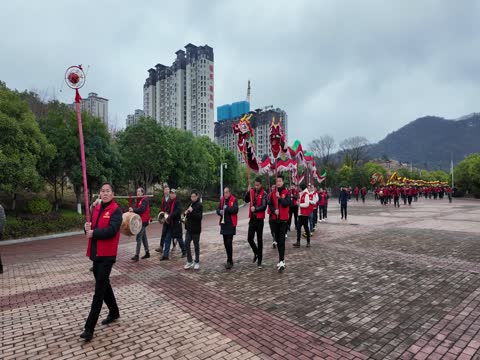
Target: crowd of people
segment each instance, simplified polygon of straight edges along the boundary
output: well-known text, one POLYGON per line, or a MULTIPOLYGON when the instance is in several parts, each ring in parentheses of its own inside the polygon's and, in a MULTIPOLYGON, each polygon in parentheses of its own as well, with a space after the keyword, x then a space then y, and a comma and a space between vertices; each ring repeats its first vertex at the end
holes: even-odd
MULTIPOLYGON (((306 239, 306 247, 309 248, 311 237, 315 232, 318 223, 327 221, 329 195, 326 189, 317 189, 313 184, 285 187, 283 176, 277 175, 273 187, 264 187, 261 178, 256 178, 253 187, 249 186, 243 198, 248 207, 248 230, 247 241, 253 253, 253 262, 258 269, 262 269, 264 221, 267 217, 272 240, 272 247, 278 250, 278 261, 276 267, 280 273, 286 269, 285 250, 285 240, 295 227, 297 240, 292 244, 294 248, 300 248, 302 237, 306 239)), ((95 290, 90 312, 81 337, 87 341, 91 339, 104 301, 109 309, 109 314, 101 323, 105 325, 118 319, 120 314, 109 279, 112 267, 116 260, 122 220, 122 212, 114 199, 113 185, 106 183, 101 186, 99 201, 93 206, 92 221, 85 224, 85 232, 88 239, 87 255, 93 263, 92 270, 96 281, 95 290)), ((160 246, 155 250, 161 254, 160 261, 169 261, 171 247, 179 246, 182 258, 186 258, 184 270, 200 270, 200 239, 202 230, 203 208, 199 193, 195 190, 191 190, 189 207, 184 208, 177 196, 177 191, 165 185, 160 207, 165 216, 160 239, 160 246), (194 254, 190 251, 193 243, 194 254)), ((226 254, 225 270, 230 270, 234 266, 233 241, 238 223, 239 206, 237 197, 232 194, 229 187, 225 187, 216 212, 226 254)), ((395 207, 400 207, 400 197, 404 204, 415 202, 419 196, 436 199, 443 199, 445 194, 451 202, 452 189, 448 187, 422 187, 406 186, 402 187, 394 186, 376 187, 373 191, 376 200, 385 205, 393 203, 395 207)), ((136 262, 150 257, 150 253, 146 230, 150 222, 150 204, 143 188, 137 188, 136 203, 127 210, 139 215, 142 221, 142 227, 136 236, 135 255, 130 259, 136 262), (143 244, 144 256, 139 256, 143 244)), ((358 187, 353 188, 342 187, 338 198, 342 222, 347 220, 347 204, 353 199, 364 202, 368 192, 366 187, 358 187)))
POLYGON ((392 198, 395 207, 400 207, 400 199, 402 199, 404 205, 408 205, 411 206, 412 202, 417 202, 419 197, 423 197, 426 199, 443 199, 446 195, 450 203, 452 202, 453 189, 448 186, 430 186, 426 187, 410 186, 402 186, 390 185, 392 186, 376 187, 374 190, 375 200, 379 200, 382 205, 392 204, 392 198))

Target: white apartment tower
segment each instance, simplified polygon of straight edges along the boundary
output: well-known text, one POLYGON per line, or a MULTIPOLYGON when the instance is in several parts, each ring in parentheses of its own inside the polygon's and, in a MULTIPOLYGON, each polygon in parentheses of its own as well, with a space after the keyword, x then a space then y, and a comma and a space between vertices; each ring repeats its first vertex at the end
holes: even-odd
POLYGON ((186 51, 181 49, 176 52, 177 57, 170 67, 158 63, 154 69, 148 69, 149 75, 144 85, 144 109, 145 115, 154 118, 162 125, 190 131, 196 136, 207 136, 213 140, 214 136, 214 66, 213 49, 207 45, 199 47, 189 44, 185 46, 186 51))
MULTIPOLYGON (((97 93, 91 92, 86 99, 81 98, 81 111, 85 111, 95 117, 100 118, 103 123, 108 127, 108 102, 109 100, 105 98, 99 97, 97 93)), ((75 110, 75 102, 74 104, 69 105, 72 110, 75 110)))

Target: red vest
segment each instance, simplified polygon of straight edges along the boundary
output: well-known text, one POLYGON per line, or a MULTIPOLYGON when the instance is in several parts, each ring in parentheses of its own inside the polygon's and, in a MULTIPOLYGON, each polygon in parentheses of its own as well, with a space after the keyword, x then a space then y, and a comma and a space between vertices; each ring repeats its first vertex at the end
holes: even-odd
MULTIPOLYGON (((110 216, 117 210, 118 206, 116 202, 113 200, 104 210, 101 215, 101 218, 99 219, 97 225, 97 220, 100 214, 101 204, 99 204, 93 209, 92 222, 92 231, 96 228, 108 228, 110 220, 110 216)), ((120 232, 117 232, 112 238, 99 240, 96 243, 96 248, 97 252, 96 256, 117 256, 118 247, 120 235, 120 232)), ((91 247, 91 243, 92 239, 89 238, 87 250, 87 256, 90 256, 91 247)))
POLYGON ((310 203, 309 207, 310 209, 310 213, 313 212, 316 206, 317 205, 313 205, 311 202, 313 201, 315 193, 310 194, 309 192, 309 199, 310 203))
MULTIPOLYGON (((279 217, 280 221, 288 221, 289 217, 289 206, 284 206, 279 203, 279 217)), ((285 189, 280 193, 280 197, 283 199, 285 199, 288 194, 288 190, 286 189, 285 189)))
MULTIPOLYGON (((150 207, 149 202, 145 210, 142 214, 139 214, 142 220, 142 223, 146 223, 150 221, 150 207)), ((140 208, 142 205, 142 203, 145 198, 146 197, 140 198, 142 199, 137 200, 136 208, 140 208)))
MULTIPOLYGON (((254 203, 255 190, 252 189, 250 192, 250 203, 251 205, 249 208, 249 217, 250 219, 252 214, 251 211, 251 206, 252 206, 259 207, 262 205, 262 199, 264 195, 265 192, 263 188, 261 188, 258 195, 256 198, 255 206, 254 203)), ((263 212, 255 212, 256 218, 259 219, 265 219, 265 211, 261 211, 263 212)))
POLYGON ((327 193, 323 192, 319 194, 319 206, 325 206, 326 202, 326 194, 327 193))
MULTIPOLYGON (((276 214, 271 212, 270 207, 268 204, 267 209, 267 213, 269 214, 270 218, 270 220, 275 220, 277 219, 277 215, 276 214)), ((269 205, 270 201, 272 195, 272 192, 270 192, 267 197, 267 202, 269 205)))
MULTIPOLYGON (((236 227, 238 222, 238 214, 230 214, 232 221, 233 226, 236 227)), ((232 195, 231 194, 229 199, 228 206, 229 207, 233 207, 235 199, 236 198, 232 195)), ((223 197, 222 196, 220 203, 220 209, 225 210, 224 207, 224 202, 225 198, 223 197)), ((221 224, 221 219, 220 217, 219 224, 221 224)), ((224 215, 225 217, 225 214, 224 215)))
MULTIPOLYGON (((312 210, 312 208, 309 204, 309 206, 304 208, 300 206, 300 215, 303 216, 307 216, 307 217, 311 214, 312 210)), ((306 192, 302 194, 300 200, 300 204, 302 204, 307 196, 310 197, 308 193, 306 192)))

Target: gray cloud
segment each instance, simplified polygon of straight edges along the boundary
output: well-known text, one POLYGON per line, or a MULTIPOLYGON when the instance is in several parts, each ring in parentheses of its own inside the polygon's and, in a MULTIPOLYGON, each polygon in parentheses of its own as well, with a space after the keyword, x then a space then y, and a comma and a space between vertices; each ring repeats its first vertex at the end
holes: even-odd
POLYGON ((78 3, 68 1, 11 2, 0 5, 0 32, 11 36, 1 36, 0 76, 11 88, 43 90, 65 102, 70 102, 74 95, 64 85, 62 93, 63 72, 69 65, 81 63, 89 67, 84 94, 94 91, 110 99, 110 118, 122 127, 126 115, 143 106, 142 86, 149 68, 157 63, 172 64, 175 51, 190 42, 199 45, 208 44, 214 48, 216 106, 245 98, 247 79, 252 80, 252 104, 254 108, 271 105, 285 109, 289 115, 290 142, 297 138, 306 143, 322 134, 329 133, 339 142, 348 136, 361 135, 375 142, 417 117, 430 114, 453 118, 479 110, 477 105, 480 55, 480 40, 475 28, 480 19, 480 3, 473 0, 455 2, 438 0, 410 1, 235 1, 100 1, 89 0, 78 3))

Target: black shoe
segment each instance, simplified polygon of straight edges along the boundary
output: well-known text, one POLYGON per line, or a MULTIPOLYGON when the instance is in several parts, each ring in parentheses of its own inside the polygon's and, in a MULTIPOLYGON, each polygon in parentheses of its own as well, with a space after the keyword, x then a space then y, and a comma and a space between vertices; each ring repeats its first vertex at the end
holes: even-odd
POLYGON ((90 341, 93 337, 93 332, 90 331, 85 329, 80 336, 80 338, 84 339, 86 342, 90 341))
POLYGON ((232 262, 228 262, 225 264, 225 268, 228 270, 232 268, 233 267, 233 263, 232 262))
POLYGON ((188 255, 186 253, 182 253, 182 256, 180 257, 184 258, 188 255))
POLYGON ((131 259, 133 261, 139 261, 139 256, 138 255, 134 255, 131 259))
POLYGON ((147 253, 145 255, 141 257, 141 259, 145 259, 150 258, 150 256, 149 252, 145 252, 147 253))
POLYGON ((257 254, 255 254, 252 262, 255 263, 256 262, 258 258, 257 254))
POLYGON ((308 242, 306 246, 308 248, 310 248, 310 242, 308 242))
POLYGON ((300 246, 300 242, 297 242, 292 244, 293 246, 294 247, 299 248, 300 246))
POLYGON ((107 325, 117 320, 120 316, 120 315, 113 316, 109 315, 108 315, 106 319, 102 320, 101 324, 103 325, 107 325))
POLYGON ((160 258, 160 261, 164 261, 169 260, 169 257, 163 256, 160 258))
POLYGON ((92 272, 93 272, 93 267, 90 267, 89 271, 92 272))
POLYGON ((163 250, 160 246, 159 248, 155 249, 156 252, 161 252, 159 253, 163 252, 163 250))

